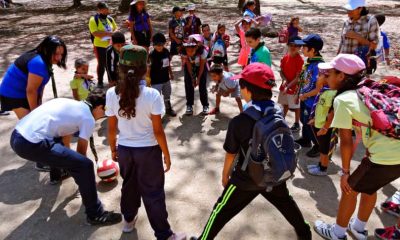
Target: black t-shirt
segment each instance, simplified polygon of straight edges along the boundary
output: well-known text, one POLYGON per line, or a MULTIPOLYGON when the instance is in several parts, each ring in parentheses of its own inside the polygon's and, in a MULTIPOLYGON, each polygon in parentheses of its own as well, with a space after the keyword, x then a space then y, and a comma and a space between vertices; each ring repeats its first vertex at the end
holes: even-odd
POLYGON ((223 147, 225 151, 231 154, 239 154, 239 159, 237 164, 235 167, 231 177, 231 182, 235 185, 242 190, 264 190, 265 188, 258 187, 251 178, 246 171, 242 171, 241 168, 245 157, 242 150, 246 153, 248 149, 249 145, 249 141, 252 137, 253 131, 254 126, 256 121, 249 116, 244 113, 241 113, 230 121, 227 132, 225 142, 223 147))
POLYGON ((162 52, 159 52, 153 49, 149 56, 149 59, 151 63, 151 68, 150 72, 151 84, 162 84, 167 82, 170 80, 169 75, 169 70, 170 62, 171 58, 170 53, 165 47, 162 52))
MULTIPOLYGON (((174 16, 169 22, 169 28, 170 30, 171 28, 175 35, 175 37, 182 40, 184 37, 184 28, 186 24, 186 23, 185 19, 181 18, 180 19, 176 19, 174 16)), ((171 41, 173 41, 172 38, 171 41)))
MULTIPOLYGON (((191 26, 187 29, 186 33, 185 33, 188 38, 189 35, 196 34, 201 34, 200 30, 199 30, 202 23, 201 22, 200 18, 199 18, 196 16, 194 16, 194 22, 193 20, 191 26)), ((189 22, 192 17, 193 16, 187 16, 185 20, 186 21, 186 25, 188 25, 189 22)))

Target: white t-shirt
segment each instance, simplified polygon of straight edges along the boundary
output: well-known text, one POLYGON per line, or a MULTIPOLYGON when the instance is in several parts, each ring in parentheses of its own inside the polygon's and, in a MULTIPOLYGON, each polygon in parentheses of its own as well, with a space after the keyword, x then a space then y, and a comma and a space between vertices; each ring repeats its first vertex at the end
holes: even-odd
POLYGON ((16 126, 16 130, 27 140, 33 143, 38 143, 46 139, 50 140, 56 138, 74 134, 74 133, 79 131, 79 137, 83 139, 88 140, 93 133, 95 126, 95 120, 88 105, 83 102, 64 98, 58 98, 47 102, 35 109, 21 120, 19 122, 16 126))
POLYGON ((223 71, 223 77, 218 87, 224 91, 226 91, 230 89, 235 89, 239 87, 239 82, 240 81, 231 79, 234 75, 234 74, 229 72, 223 71))
POLYGON ((141 85, 139 97, 136 100, 136 116, 129 119, 122 117, 118 113, 120 108, 119 103, 119 97, 115 91, 115 87, 110 88, 107 92, 106 99, 106 116, 116 116, 118 120, 118 129, 119 131, 118 144, 127 147, 145 147, 158 145, 157 141, 154 135, 153 127, 151 119, 151 115, 161 115, 165 114, 165 107, 162 98, 157 90, 141 85))

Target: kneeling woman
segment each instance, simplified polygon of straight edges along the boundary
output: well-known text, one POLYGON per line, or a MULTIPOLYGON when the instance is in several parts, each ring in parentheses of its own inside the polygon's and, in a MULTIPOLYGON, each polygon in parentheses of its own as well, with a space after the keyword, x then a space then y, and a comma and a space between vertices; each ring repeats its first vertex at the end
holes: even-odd
POLYGON ((113 159, 118 160, 123 180, 121 202, 121 209, 125 222, 122 232, 131 232, 134 228, 142 197, 150 223, 158 240, 173 239, 184 239, 184 237, 172 232, 167 219, 168 215, 165 202, 164 179, 164 173, 170 169, 171 162, 165 134, 163 129, 161 117, 165 112, 164 103, 158 91, 147 87, 144 79, 147 69, 146 63, 147 59, 147 52, 145 48, 138 46, 128 45, 121 48, 119 67, 120 78, 117 86, 109 89, 106 96, 106 114, 108 118, 108 137, 113 159), (118 149, 116 137, 119 130, 118 149), (162 154, 164 156, 165 170, 163 167, 162 154))

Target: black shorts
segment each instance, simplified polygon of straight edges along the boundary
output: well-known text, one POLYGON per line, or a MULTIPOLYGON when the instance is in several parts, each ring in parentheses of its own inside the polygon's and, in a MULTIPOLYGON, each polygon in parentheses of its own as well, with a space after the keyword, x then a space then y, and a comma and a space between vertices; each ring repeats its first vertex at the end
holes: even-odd
POLYGON ((223 64, 224 66, 228 66, 228 59, 226 54, 224 57, 215 57, 213 58, 213 62, 216 64, 223 64))
POLYGON ((137 43, 137 45, 145 47, 149 47, 150 46, 150 42, 151 36, 149 31, 134 31, 135 38, 137 43))
POLYGON ((317 132, 321 129, 313 127, 313 131, 318 143, 319 149, 319 151, 321 154, 328 155, 330 148, 330 144, 332 133, 332 128, 329 128, 326 134, 325 135, 317 136, 317 132))
POLYGON ((175 41, 171 41, 170 52, 170 54, 171 56, 178 55, 181 53, 181 49, 183 45, 181 44, 176 43, 175 41))
POLYGON ((365 157, 357 168, 349 177, 348 182, 350 186, 354 191, 371 195, 381 188, 400 177, 400 164, 396 165, 384 165, 373 163, 368 159, 370 158, 365 157))
POLYGON ((10 111, 14 109, 21 108, 30 109, 29 103, 27 99, 28 98, 11 98, 3 96, 0 96, 1 108, 1 110, 6 111, 10 111))

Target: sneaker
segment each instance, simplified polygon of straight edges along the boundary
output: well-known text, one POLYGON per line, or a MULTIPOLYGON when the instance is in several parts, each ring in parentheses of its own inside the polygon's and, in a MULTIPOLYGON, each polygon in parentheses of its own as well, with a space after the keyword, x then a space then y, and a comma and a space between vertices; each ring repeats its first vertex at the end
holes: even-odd
POLYGON ((210 115, 214 115, 220 113, 220 112, 219 108, 215 108, 211 110, 208 114, 210 115))
POLYGON ((5 116, 10 115, 10 113, 6 111, 0 111, 0 116, 5 116))
POLYGON ((133 231, 138 218, 138 216, 137 214, 131 222, 127 222, 124 218, 124 225, 122 231, 124 233, 129 233, 133 231))
POLYGON ((301 130, 300 125, 299 123, 294 123, 292 127, 289 129, 294 132, 299 132, 301 130))
POLYGON ((98 82, 97 84, 97 88, 104 88, 104 83, 102 82, 98 82))
POLYGON ((50 166, 44 165, 40 163, 36 163, 35 168, 37 171, 44 172, 50 172, 50 166))
POLYGON ((311 147, 311 142, 304 139, 305 138, 301 138, 297 140, 294 141, 298 144, 302 146, 300 147, 311 147))
POLYGON ((375 236, 377 239, 388 240, 400 240, 400 230, 395 226, 389 226, 391 227, 381 228, 375 229, 375 236))
POLYGON ((309 164, 311 165, 307 165, 307 169, 309 170, 315 168, 319 168, 319 164, 309 164))
POLYGON ((308 172, 310 175, 319 176, 325 176, 327 175, 327 171, 322 171, 318 165, 314 168, 308 168, 308 172))
POLYGON ((397 204, 391 201, 388 201, 381 204, 381 209, 386 212, 394 216, 399 217, 400 217, 400 204, 397 204))
POLYGON ((87 223, 90 225, 112 225, 118 223, 122 221, 122 217, 121 214, 112 212, 113 211, 104 211, 103 213, 98 216, 93 218, 89 217, 87 217, 87 223))
POLYGON ((346 235, 340 238, 336 236, 333 230, 334 226, 334 224, 328 224, 320 220, 317 220, 314 225, 314 229, 316 233, 318 233, 322 238, 330 240, 347 240, 347 236, 346 235))
POLYGON ((193 115, 193 107, 191 106, 187 106, 186 110, 185 115, 193 115))
POLYGON ((171 108, 167 109, 166 110, 166 114, 172 117, 176 117, 177 115, 175 111, 171 108))
POLYGON ((320 148, 316 145, 315 145, 306 153, 306 157, 307 156, 311 158, 314 158, 320 156, 319 149, 320 148))
MULTIPOLYGON (((58 179, 58 177, 55 179, 50 178, 50 185, 57 185, 63 181, 61 180, 63 180, 70 177, 71 175, 70 176, 69 172, 65 171, 66 170, 61 169, 61 176, 60 174, 58 179)), ((50 176, 52 176, 52 173, 50 173, 50 176)))
POLYGON ((186 234, 182 233, 174 233, 166 240, 185 240, 187 239, 186 234))
POLYGON ((208 115, 209 113, 209 106, 203 106, 202 116, 203 115, 208 115))
POLYGON ((193 236, 192 237, 191 236, 189 240, 198 240, 198 238, 193 236))
POLYGON ((360 232, 354 229, 352 225, 355 220, 354 218, 351 218, 349 223, 347 231, 352 235, 353 235, 354 239, 361 240, 367 240, 368 236, 368 232, 369 231, 365 230, 361 232, 360 232))

